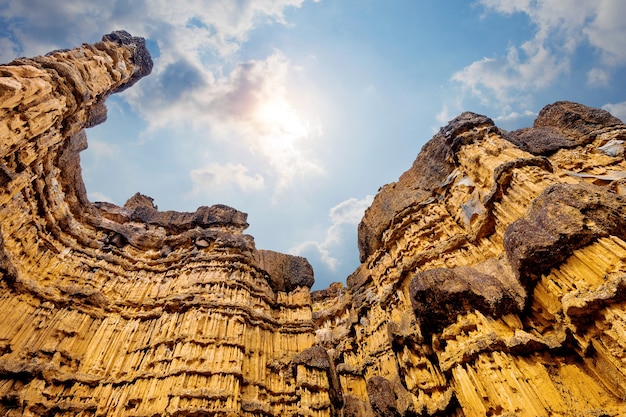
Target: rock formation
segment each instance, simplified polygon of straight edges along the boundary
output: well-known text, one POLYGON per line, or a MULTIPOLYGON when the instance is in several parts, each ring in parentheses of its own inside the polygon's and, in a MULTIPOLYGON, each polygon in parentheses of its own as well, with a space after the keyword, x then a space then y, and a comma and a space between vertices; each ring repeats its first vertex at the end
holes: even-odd
POLYGON ((352 404, 354 415, 547 416, 626 415, 626 165, 624 158, 625 125, 606 112, 563 101, 543 108, 532 128, 511 132, 499 130, 488 117, 466 112, 453 120, 425 145, 412 167, 397 182, 382 187, 358 228, 362 264, 348 279, 348 287, 313 295, 316 342, 333 353, 346 404, 352 404))
POLYGON ((382 187, 359 226, 360 267, 343 283, 310 294, 314 274, 306 259, 255 248, 253 238, 245 234, 246 214, 226 206, 200 207, 195 213, 161 212, 146 195, 136 194, 123 206, 88 202, 81 176, 79 154, 87 145, 84 129, 105 121, 107 96, 126 88, 150 72, 152 64, 143 40, 118 31, 95 44, 31 59, 17 59, 0 70, 0 415, 97 416, 211 415, 216 416, 618 416, 626 414, 626 126, 607 112, 564 101, 543 108, 533 127, 506 133, 485 116, 463 112, 426 143, 412 167, 395 183, 382 187))

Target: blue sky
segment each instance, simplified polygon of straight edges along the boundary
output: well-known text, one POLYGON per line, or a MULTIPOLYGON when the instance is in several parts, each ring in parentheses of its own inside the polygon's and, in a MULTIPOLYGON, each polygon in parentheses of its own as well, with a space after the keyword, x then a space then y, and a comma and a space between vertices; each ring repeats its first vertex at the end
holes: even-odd
POLYGON ((89 149, 81 154, 83 174, 90 199, 122 204, 137 191, 150 195, 161 210, 194 211, 199 205, 227 204, 248 213, 249 233, 255 237, 257 247, 306 256, 315 268, 316 289, 326 288, 332 281, 343 281, 358 265, 356 226, 380 186, 396 180, 412 163, 423 144, 448 121, 466 109, 491 116, 500 127, 510 130, 531 125, 541 107, 558 100, 570 100, 609 110, 624 121, 626 117, 626 3, 622 0, 357 0, 262 0, 232 1, 210 0, 100 0, 96 1, 0 0, 0 62, 97 41, 104 34, 120 28, 146 38, 156 64, 152 74, 128 90, 108 100, 109 118, 105 124, 88 130, 89 149))

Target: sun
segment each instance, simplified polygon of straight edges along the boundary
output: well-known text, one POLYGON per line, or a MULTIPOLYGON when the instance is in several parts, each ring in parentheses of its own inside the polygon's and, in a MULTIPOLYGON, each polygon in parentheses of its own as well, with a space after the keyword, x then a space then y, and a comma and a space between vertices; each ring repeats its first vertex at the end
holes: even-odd
POLYGON ((277 97, 268 100, 260 105, 257 112, 257 117, 262 126, 262 128, 272 136, 276 138, 290 138, 294 140, 309 136, 310 130, 309 123, 301 117, 286 99, 282 97, 277 97))
POLYGON ((319 135, 320 129, 316 126, 312 126, 308 119, 302 117, 302 109, 294 107, 286 95, 279 90, 266 95, 263 100, 259 100, 252 114, 252 124, 249 126, 253 131, 250 149, 255 155, 261 156, 276 173, 276 192, 280 191, 290 186, 296 178, 303 177, 312 174, 322 174, 324 170, 311 153, 317 143, 313 138, 319 135))

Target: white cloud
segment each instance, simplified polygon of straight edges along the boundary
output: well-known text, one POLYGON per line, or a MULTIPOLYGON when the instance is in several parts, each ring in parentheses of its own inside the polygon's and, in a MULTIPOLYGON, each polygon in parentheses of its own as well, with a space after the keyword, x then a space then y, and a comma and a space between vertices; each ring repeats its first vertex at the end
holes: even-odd
POLYGON ((7 19, 19 18, 11 21, 7 28, 17 39, 26 55, 45 53, 54 48, 75 46, 77 33, 97 39, 104 33, 123 28, 137 36, 145 36, 157 41, 167 62, 173 61, 182 56, 198 55, 199 51, 209 50, 224 56, 238 50, 241 43, 245 41, 249 32, 259 24, 276 22, 285 24, 284 10, 289 7, 300 7, 304 0, 258 0, 252 1, 182 0, 174 2, 167 0, 137 0, 130 2, 119 0, 106 1, 90 0, 79 2, 72 0, 59 0, 52 2, 45 0, 7 0, 0 10, 0 17, 7 19))
POLYGON ((119 155, 119 149, 116 145, 98 140, 90 139, 88 143, 88 147, 90 151, 94 158, 98 160, 102 158, 111 158, 115 157, 119 155))
POLYGON ((88 192, 88 199, 92 202, 105 202, 114 203, 113 199, 107 195, 104 194, 100 192, 88 192))
POLYGON ((522 13, 527 15, 536 27, 535 39, 539 44, 549 41, 557 41, 558 45, 566 48, 571 52, 584 38, 581 29, 589 22, 590 16, 594 15, 595 11, 602 7, 603 0, 592 2, 585 0, 570 0, 566 2, 559 0, 544 0, 540 1, 524 0, 479 0, 479 3, 486 7, 486 9, 505 14, 522 13))
POLYGON ((621 102, 613 104, 607 104, 602 107, 602 109, 609 111, 612 115, 616 117, 622 121, 626 121, 626 101, 621 102))
POLYGON ((329 211, 329 218, 331 221, 331 225, 326 231, 323 241, 305 241, 291 248, 288 252, 298 256, 310 250, 317 252, 325 266, 332 271, 336 271, 340 263, 339 257, 333 255, 345 242, 348 235, 356 235, 356 226, 361 221, 364 212, 371 204, 373 200, 373 196, 369 195, 362 199, 351 198, 340 203, 333 207, 329 211))
POLYGON ((559 57, 546 47, 535 40, 526 42, 520 47, 510 47, 506 57, 486 58, 474 62, 452 76, 452 80, 458 82, 487 104, 490 100, 492 93, 501 104, 509 105, 515 101, 523 100, 527 92, 545 87, 555 80, 559 75, 568 70, 569 64, 567 57, 559 57))
POLYGON ((626 3, 622 0, 602 0, 595 2, 589 2, 596 5, 594 12, 594 18, 583 30, 590 44, 601 50, 603 61, 610 66, 618 65, 626 63, 626 3))
MULTIPOLYGON (((206 38, 223 55, 228 54, 237 49, 242 42, 246 40, 247 34, 256 26, 261 23, 276 22, 286 24, 284 10, 288 7, 300 7, 304 0, 262 0, 234 2, 230 1, 216 1, 194 0, 173 3, 168 0, 159 0, 156 7, 151 0, 149 10, 154 10, 154 19, 167 22, 178 28, 178 33, 187 35, 194 34, 193 41, 202 42, 201 38, 206 38), (188 29, 188 33, 181 31, 183 27, 188 29)), ((189 49, 195 51, 198 47, 190 46, 189 49)), ((185 43, 177 43, 178 48, 185 43)))
POLYGON ((504 14, 525 13, 536 28, 533 38, 527 40, 518 46, 511 46, 506 56, 486 57, 472 63, 453 75, 452 80, 460 83, 463 87, 482 100, 483 104, 487 104, 493 95, 506 112, 511 104, 527 101, 528 94, 546 87, 569 71, 573 55, 581 44, 588 42, 600 52, 603 58, 602 65, 590 71, 587 77, 590 85, 607 85, 611 68, 626 62, 626 22, 623 18, 626 14, 626 3, 621 0, 600 0, 596 1, 578 0, 563 1, 559 0, 532 1, 528 0, 479 0, 479 4, 483 5, 487 10, 504 14))
POLYGON ((290 100, 287 85, 291 73, 296 70, 279 50, 264 58, 239 63, 236 54, 252 29, 260 25, 275 23, 286 24, 285 11, 289 8, 300 7, 305 0, 257 0, 253 1, 189 0, 176 1, 160 0, 124 2, 120 0, 76 2, 72 0, 47 1, 43 0, 9 0, 4 8, 0 9, 0 17, 7 20, 6 30, 13 35, 25 55, 41 54, 60 47, 72 47, 83 41, 95 42, 105 33, 122 28, 137 36, 143 36, 158 44, 159 51, 152 74, 121 95, 148 123, 152 132, 166 128, 173 129, 190 123, 208 139, 204 147, 211 147, 216 138, 235 144, 243 152, 255 155, 258 163, 265 165, 255 170, 272 171, 267 176, 276 192, 286 189, 301 179, 322 174, 325 170, 311 153, 311 143, 321 133, 321 127, 304 117, 302 109, 295 108, 290 100))
POLYGON ((226 75, 215 74, 205 67, 198 67, 191 63, 181 61, 171 65, 159 77, 146 79, 128 94, 127 98, 149 122, 152 130, 175 127, 191 122, 196 129, 205 133, 215 141, 227 141, 239 148, 241 152, 255 155, 272 173, 275 191, 279 192, 293 185, 297 180, 323 174, 325 170, 309 150, 311 142, 321 135, 321 126, 304 118, 291 103, 287 87, 291 64, 281 52, 276 51, 264 60, 255 60, 239 63, 226 75))
POLYGON ((441 110, 436 116, 436 120, 440 125, 444 126, 452 119, 447 103, 443 103, 441 110))
POLYGON ((431 130, 434 134, 439 131, 442 126, 446 126, 453 118, 467 109, 464 105, 463 100, 463 94, 457 94, 456 96, 452 93, 447 93, 446 98, 442 105, 441 110, 434 116, 439 126, 431 126, 431 130))
POLYGON ((333 224, 348 224, 357 225, 361 220, 365 211, 371 204, 374 197, 369 195, 362 199, 351 198, 340 203, 333 207, 329 211, 329 216, 333 224))
POLYGON ((494 119, 494 121, 498 122, 507 121, 512 121, 524 118, 535 117, 537 116, 537 113, 530 110, 524 110, 526 111, 519 112, 515 111, 504 115, 502 115, 494 119))
POLYGON ((248 168, 240 164, 229 163, 222 165, 215 163, 211 163, 206 166, 191 171, 190 175, 193 185, 192 195, 207 192, 214 190, 227 188, 231 185, 235 185, 244 192, 261 190, 264 186, 264 179, 260 174, 248 175, 248 168))
POLYGON ((600 68, 593 68, 588 72, 587 77, 587 81, 588 85, 593 86, 608 86, 610 79, 610 73, 606 69, 600 68))
POLYGON ((534 1, 530 0, 479 0, 479 2, 487 8, 490 8, 496 10, 501 13, 508 14, 519 12, 523 12, 529 9, 534 1))
POLYGON ((0 38, 0 62, 7 63, 12 60, 19 55, 20 47, 15 43, 7 38, 0 38))

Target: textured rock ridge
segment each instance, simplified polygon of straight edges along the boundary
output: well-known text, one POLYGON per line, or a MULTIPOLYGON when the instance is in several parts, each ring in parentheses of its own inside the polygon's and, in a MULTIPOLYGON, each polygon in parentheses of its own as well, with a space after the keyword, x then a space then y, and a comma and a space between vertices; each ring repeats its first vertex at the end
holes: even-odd
POLYGON ((412 167, 396 182, 382 187, 359 226, 359 242, 362 264, 348 279, 348 288, 336 285, 312 296, 317 343, 326 348, 335 364, 346 404, 345 415, 382 416, 442 415, 460 416, 626 416, 626 168, 624 149, 626 126, 607 112, 568 102, 558 102, 542 109, 533 127, 508 133, 496 127, 490 118, 465 112, 439 131, 421 151, 412 167))
POLYGON ((137 193, 123 206, 88 202, 81 176, 79 154, 88 145, 84 129, 106 119, 105 98, 130 86, 149 73, 153 66, 143 40, 117 31, 98 43, 0 66, 0 354, 0 415, 87 416, 151 416, 158 415, 367 417, 388 416, 626 416, 626 125, 605 111, 561 101, 543 108, 532 127, 506 133, 487 117, 467 112, 454 119, 425 145, 412 166, 397 182, 382 187, 359 225, 360 266, 346 281, 312 293, 313 271, 306 259, 255 248, 253 237, 245 234, 247 214, 221 204, 190 212, 159 211, 151 198, 137 193))
POLYGON ((315 368, 304 364, 292 370, 291 357, 311 347, 314 341, 309 290, 313 282, 313 272, 306 259, 256 250, 252 236, 244 235, 247 214, 226 206, 201 207, 193 213, 160 212, 150 198, 137 193, 122 208, 108 203, 89 203, 81 177, 79 154, 87 145, 84 129, 106 119, 105 97, 130 86, 149 73, 153 65, 143 40, 120 31, 104 36, 102 42, 31 59, 20 59, 0 68, 0 320, 0 415, 93 416, 215 415, 295 415, 299 407, 331 409, 322 398, 328 389, 315 379, 315 368))

